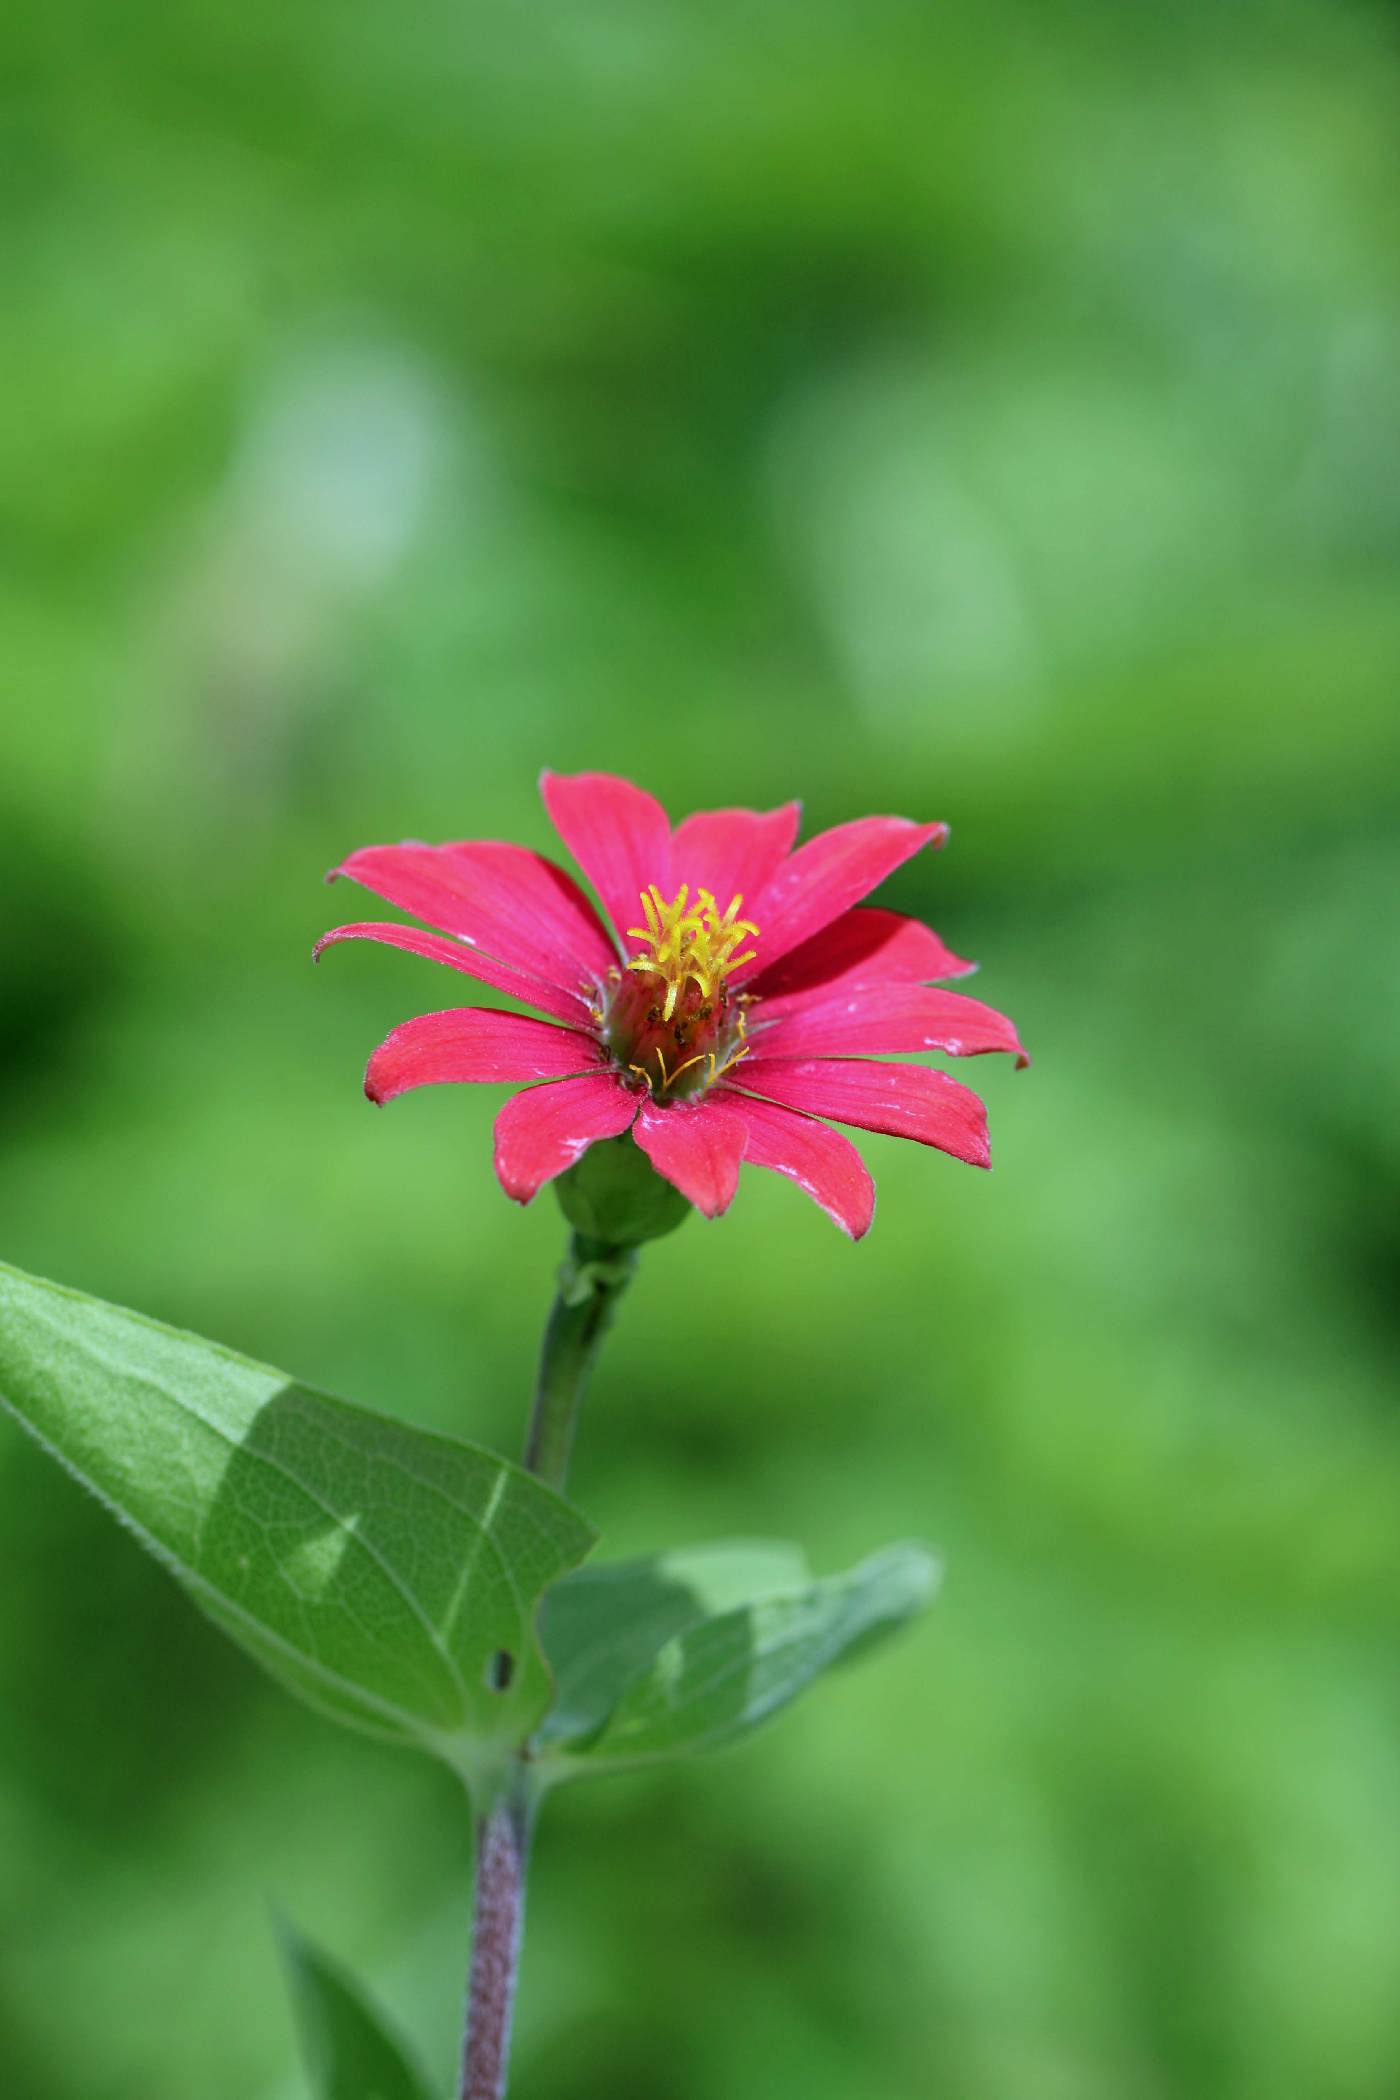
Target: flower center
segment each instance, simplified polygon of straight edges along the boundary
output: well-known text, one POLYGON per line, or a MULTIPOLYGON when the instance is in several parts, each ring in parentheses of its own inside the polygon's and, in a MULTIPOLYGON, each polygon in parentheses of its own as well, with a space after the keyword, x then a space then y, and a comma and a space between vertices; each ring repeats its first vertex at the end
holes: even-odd
POLYGON ((643 1079, 657 1097, 685 1098, 703 1091, 746 1053, 743 999, 731 995, 726 980, 733 970, 756 955, 752 946, 740 953, 744 940, 757 937, 758 927, 738 916, 743 899, 737 894, 722 913, 712 892, 683 885, 669 903, 654 884, 639 897, 647 925, 628 929, 629 937, 645 943, 645 951, 616 973, 604 1016, 608 1046, 617 1060, 643 1079))

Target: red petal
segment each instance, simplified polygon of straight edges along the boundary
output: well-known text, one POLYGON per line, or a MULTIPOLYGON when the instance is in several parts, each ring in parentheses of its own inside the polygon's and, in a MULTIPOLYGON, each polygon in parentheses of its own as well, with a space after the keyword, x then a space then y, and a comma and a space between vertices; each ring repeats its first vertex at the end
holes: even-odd
POLYGON ((701 886, 710 889, 723 913, 736 893, 748 904, 763 891, 791 850, 800 819, 800 804, 794 802, 766 813, 737 808, 697 813, 685 819, 675 832, 671 846, 670 883, 689 883, 692 893, 701 886))
POLYGON ((858 903, 910 857, 930 843, 942 844, 948 835, 946 824, 919 824, 897 817, 868 817, 833 828, 808 841, 787 860, 759 898, 750 901, 749 915, 759 924, 758 961, 748 969, 751 976, 767 968, 858 903))
POLYGON ((1021 1067, 1029 1063, 1012 1022, 992 1007, 961 994, 916 984, 885 983, 852 988, 833 998, 825 996, 826 988, 786 1002, 784 1011, 772 1017, 766 1003, 752 1010, 755 1019, 750 1031, 751 1055, 745 1071, 770 1058, 854 1057, 938 1050, 957 1057, 999 1051, 1014 1053, 1021 1067))
POLYGON ((779 1002, 818 988, 832 994, 851 985, 878 982, 927 982, 970 975, 978 966, 955 955, 934 931, 919 921, 880 907, 859 907, 843 914, 817 935, 791 951, 770 970, 761 961, 749 988, 774 1002, 770 1010, 777 1011, 779 1002))
POLYGON ((854 1240, 864 1236, 873 1220, 875 1185, 858 1151, 850 1141, 829 1126, 762 1099, 730 1093, 726 1087, 706 1110, 712 1115, 720 1103, 741 1116, 747 1128, 744 1161, 785 1175, 800 1187, 854 1240))
POLYGON ((574 879, 542 856, 506 842, 465 842, 434 847, 415 843, 363 848, 350 855, 331 875, 347 875, 402 909, 456 935, 505 966, 572 991, 605 971, 615 960, 603 927, 574 879))
POLYGON ((740 1118, 712 1111, 708 1102, 660 1107, 648 1098, 642 1104, 634 1129, 635 1138, 656 1169, 710 1219, 726 1211, 735 1196, 747 1131, 740 1118))
POLYGON ((626 928, 642 923, 640 893, 653 882, 668 896, 670 880, 670 826, 664 809, 653 797, 623 778, 600 773, 565 776, 546 771, 541 776, 541 792, 549 814, 564 843, 599 894, 627 953, 626 928))
POLYGON ((589 1017, 586 1001, 580 996, 512 970, 457 939, 424 932, 419 929, 390 922, 356 922, 325 933, 312 952, 316 961, 328 946, 350 939, 367 939, 393 946, 454 968, 479 981, 572 1024, 586 1027, 589 1017))
POLYGON ((495 1169, 505 1193, 520 1204, 529 1203, 542 1185, 572 1167, 592 1143, 620 1135, 632 1124, 638 1101, 611 1073, 596 1073, 531 1088, 512 1097, 503 1105, 495 1124, 495 1169))
POLYGON ((742 1067, 742 1088, 804 1113, 879 1132, 912 1138, 974 1165, 990 1166, 985 1107, 972 1091, 943 1072, 922 1066, 850 1060, 817 1059, 806 1061, 771 1061, 742 1067))
POLYGON ((604 1052, 593 1037, 524 1016, 483 1009, 455 1009, 415 1017, 394 1029, 369 1059, 364 1088, 370 1099, 381 1104, 422 1085, 462 1082, 523 1082, 577 1073, 605 1062, 604 1052))

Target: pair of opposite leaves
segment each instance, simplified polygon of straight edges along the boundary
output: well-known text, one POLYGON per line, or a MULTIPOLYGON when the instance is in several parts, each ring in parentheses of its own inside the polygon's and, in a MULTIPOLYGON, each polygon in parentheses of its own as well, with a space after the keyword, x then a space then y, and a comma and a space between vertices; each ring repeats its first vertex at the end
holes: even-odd
POLYGON ((742 1541, 668 1551, 643 1560, 583 1567, 597 1536, 578 1510, 526 1471, 487 1451, 325 1396, 219 1346, 0 1264, 0 1402, 173 1572, 203 1610, 284 1684, 327 1715, 362 1730, 431 1751, 473 1784, 525 1748, 538 1786, 714 1748, 760 1723, 851 1650, 900 1624, 930 1596, 937 1570, 922 1547, 893 1546, 840 1576, 814 1579, 794 1546, 742 1541))

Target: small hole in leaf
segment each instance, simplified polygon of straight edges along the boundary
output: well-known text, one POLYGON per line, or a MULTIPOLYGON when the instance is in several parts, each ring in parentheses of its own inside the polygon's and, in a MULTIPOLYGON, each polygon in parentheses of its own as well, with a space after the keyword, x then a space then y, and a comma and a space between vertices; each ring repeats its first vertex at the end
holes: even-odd
POLYGON ((489 1661, 486 1671, 486 1684, 489 1689, 501 1692, 508 1690, 513 1680, 515 1672, 515 1659, 509 1651, 498 1651, 489 1661))

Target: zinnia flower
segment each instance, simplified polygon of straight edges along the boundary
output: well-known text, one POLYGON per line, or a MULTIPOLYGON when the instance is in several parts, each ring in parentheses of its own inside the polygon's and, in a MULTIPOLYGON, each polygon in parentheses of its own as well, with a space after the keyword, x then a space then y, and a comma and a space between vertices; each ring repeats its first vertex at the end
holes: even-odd
POLYGON ((1004 1050, 1027 1062, 1011 1021, 977 1000, 933 985, 973 970, 920 921, 861 902, 902 863, 947 839, 946 825, 873 815, 829 829, 793 850, 801 811, 796 803, 768 812, 728 809, 692 814, 674 830, 656 799, 619 776, 545 774, 540 785, 549 817, 611 918, 611 933, 571 875, 530 849, 499 841, 362 847, 334 870, 444 932, 366 921, 329 931, 315 950, 346 939, 370 938, 440 962, 552 1018, 465 1006, 419 1016, 394 1029, 369 1060, 364 1089, 379 1104, 418 1086, 447 1082, 527 1083, 501 1110, 495 1126, 495 1169, 507 1195, 524 1204, 596 1142, 631 1133, 656 1170, 710 1218, 729 1207, 743 1161, 787 1175, 854 1238, 870 1227, 875 1188, 858 1151, 831 1123, 907 1137, 980 1167, 990 1163, 983 1102, 944 1071, 885 1058, 935 1051, 957 1056, 1004 1050))

